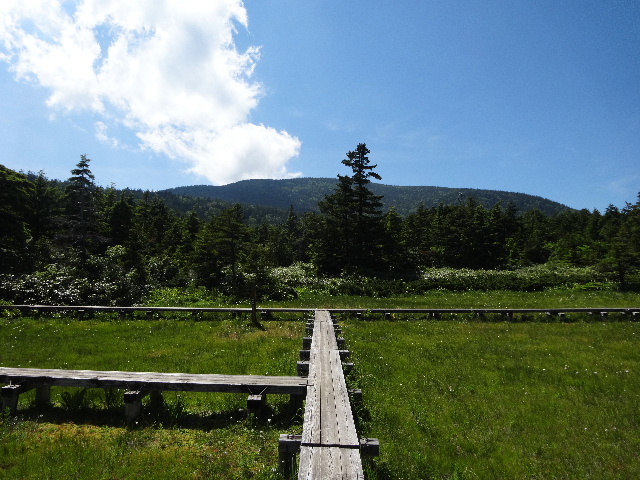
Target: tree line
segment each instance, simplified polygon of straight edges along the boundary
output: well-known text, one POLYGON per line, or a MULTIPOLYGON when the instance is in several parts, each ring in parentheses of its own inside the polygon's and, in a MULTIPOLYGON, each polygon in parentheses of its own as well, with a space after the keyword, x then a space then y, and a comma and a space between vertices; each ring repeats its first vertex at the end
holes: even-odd
POLYGON ((640 264, 640 200, 621 209, 610 205, 603 214, 596 210, 569 210, 548 216, 537 209, 521 213, 513 203, 486 208, 471 198, 456 204, 428 208, 421 206, 409 214, 401 217, 393 207, 383 213, 383 197, 372 194, 369 185, 372 179, 380 180, 365 144, 359 144, 341 163, 349 169, 349 175, 339 175, 334 192, 319 202, 319 212, 297 213, 292 205, 284 221, 249 222, 242 205, 229 205, 215 213, 192 210, 184 213, 153 192, 135 193, 97 186, 90 168, 90 159, 83 154, 66 181, 48 180, 44 174, 23 174, 0 165, 0 299, 11 302, 34 303, 129 305, 138 302, 154 288, 198 286, 239 297, 247 297, 254 284, 263 296, 294 295, 279 285, 272 269, 302 263, 310 265, 319 276, 351 276, 409 281, 417 279, 425 269, 436 267, 505 270, 550 263, 593 268, 610 276, 623 289, 635 288, 640 264))

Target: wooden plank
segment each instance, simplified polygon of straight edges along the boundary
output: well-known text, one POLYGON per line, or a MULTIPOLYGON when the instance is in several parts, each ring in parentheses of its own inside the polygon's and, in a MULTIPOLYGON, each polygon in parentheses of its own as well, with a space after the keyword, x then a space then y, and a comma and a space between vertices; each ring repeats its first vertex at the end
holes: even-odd
POLYGON ((20 394, 30 390, 35 387, 32 385, 27 385, 13 384, 2 387, 0 395, 1 397, 1 405, 2 411, 9 409, 11 415, 16 413, 20 394))
POLYGON ((359 441, 355 427, 345 380, 342 371, 342 364, 333 324, 328 311, 318 311, 316 315, 310 353, 309 382, 301 442, 298 479, 360 479, 364 478, 359 448, 359 441))
MULTIPOLYGON (((631 314, 640 314, 640 307, 616 307, 596 308, 585 307, 583 308, 565 308, 543 309, 530 308, 526 309, 451 309, 371 309, 357 308, 331 309, 330 313, 345 313, 360 316, 365 313, 374 314, 382 314, 383 318, 388 318, 388 315, 397 314, 426 314, 436 316, 443 314, 486 313, 507 314, 539 313, 543 314, 550 311, 554 313, 590 313, 597 314, 601 312, 631 314)), ((233 313, 250 313, 253 309, 244 307, 236 308, 210 307, 122 307, 96 306, 66 306, 44 305, 1 305, 0 310, 19 310, 27 315, 30 311, 67 312, 80 310, 98 312, 133 313, 137 311, 167 312, 218 313, 228 312, 233 313)), ((261 312, 272 313, 307 313, 315 310, 310 308, 260 308, 261 312)))
POLYGON ((301 450, 301 458, 298 478, 307 480, 344 479, 364 479, 361 457, 357 449, 349 449, 341 447, 331 446, 319 446, 317 447, 303 447, 306 452, 304 456, 301 450))
POLYGON ((28 383, 34 385, 42 385, 93 388, 121 388, 131 390, 141 390, 213 392, 261 394, 265 393, 303 395, 307 392, 307 379, 303 377, 287 376, 220 375, 212 374, 198 374, 142 372, 42 369, 0 367, 0 383, 28 383))
POLYGON ((332 367, 332 381, 334 392, 338 442, 341 445, 359 447, 359 441, 356 430, 350 403, 348 391, 341 367, 341 359, 338 350, 332 350, 330 359, 332 367))
POLYGON ((312 337, 310 353, 308 381, 307 395, 303 426, 302 443, 307 444, 319 443, 320 427, 320 386, 317 380, 319 371, 319 363, 318 356, 320 351, 321 335, 320 328, 314 328, 312 337))

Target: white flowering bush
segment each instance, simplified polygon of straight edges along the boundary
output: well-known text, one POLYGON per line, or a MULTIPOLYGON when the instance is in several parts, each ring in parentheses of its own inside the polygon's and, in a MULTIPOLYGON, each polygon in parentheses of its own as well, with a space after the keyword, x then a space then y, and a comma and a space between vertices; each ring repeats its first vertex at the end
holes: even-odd
POLYGON ((321 293, 325 293, 334 279, 323 277, 318 275, 314 266, 310 263, 297 262, 290 266, 286 267, 277 267, 272 269, 270 274, 284 285, 302 291, 321 293))
POLYGON ((421 279, 409 284, 408 289, 410 293, 417 293, 434 289, 463 290, 500 290, 533 291, 556 287, 578 287, 582 285, 600 285, 604 287, 611 284, 605 275, 590 267, 573 267, 561 265, 545 264, 513 270, 481 270, 442 268, 432 268, 424 271, 421 279))
POLYGON ((606 275, 591 267, 572 267, 560 264, 548 264, 522 268, 515 270, 481 270, 446 268, 430 268, 423 271, 419 279, 411 281, 354 276, 346 276, 330 278, 316 275, 312 264, 296 264, 291 266, 273 269, 272 274, 289 287, 302 291, 335 295, 350 295, 380 297, 404 294, 419 294, 431 290, 441 289, 458 291, 473 290, 487 291, 492 290, 535 291, 556 287, 590 289, 613 288, 614 284, 606 275))
POLYGON ((2 297, 18 304, 69 305, 110 305, 129 306, 139 301, 148 291, 148 286, 137 270, 124 268, 122 260, 124 253, 123 247, 117 246, 108 249, 104 256, 94 256, 89 259, 84 267, 69 266, 62 263, 52 263, 32 274, 21 276, 5 276, 0 279, 0 290, 2 297))

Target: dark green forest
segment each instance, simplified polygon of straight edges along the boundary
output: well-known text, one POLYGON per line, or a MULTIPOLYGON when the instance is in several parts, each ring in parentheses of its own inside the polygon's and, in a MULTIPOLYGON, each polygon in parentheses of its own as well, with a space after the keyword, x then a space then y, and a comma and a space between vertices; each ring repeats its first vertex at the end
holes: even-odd
MULTIPOLYGON (((322 196, 313 212, 293 205, 284 211, 272 206, 251 206, 177 193, 122 190, 98 186, 91 170, 90 159, 83 154, 65 181, 48 179, 44 173, 20 173, 0 165, 0 300, 13 303, 58 304, 132 305, 142 301, 154 289, 173 287, 200 288, 245 300, 255 285, 261 299, 283 299, 297 296, 296 285, 286 279, 287 268, 302 270, 313 277, 352 279, 350 293, 375 294, 417 292, 435 288, 457 288, 433 280, 433 269, 470 269, 481 272, 514 272, 544 266, 555 270, 577 268, 589 276, 581 282, 624 290, 637 289, 640 260, 640 200, 621 209, 611 205, 604 212, 563 208, 551 213, 535 208, 521 210, 514 202, 487 204, 472 196, 449 203, 400 210, 374 188, 371 179, 380 180, 365 144, 360 144, 341 162, 349 175, 339 175, 332 191, 322 196)), ((552 284, 509 281, 501 287, 525 290, 544 288, 552 284)))
MULTIPOLYGON (((267 179, 251 179, 220 186, 208 185, 199 185, 178 187, 160 191, 161 195, 173 195, 214 199, 235 203, 258 205, 265 207, 274 207, 286 212, 291 205, 295 205, 296 211, 302 213, 309 211, 319 211, 319 203, 336 188, 336 178, 292 178, 279 180, 267 179)), ((569 209, 569 207, 542 197, 520 193, 480 189, 425 186, 399 186, 371 183, 368 188, 375 194, 383 197, 383 212, 387 212, 392 206, 403 216, 415 212, 418 206, 433 207, 443 204, 457 204, 462 203, 471 196, 480 204, 488 208, 492 207, 497 203, 507 204, 513 203, 523 212, 535 209, 550 215, 569 209)))

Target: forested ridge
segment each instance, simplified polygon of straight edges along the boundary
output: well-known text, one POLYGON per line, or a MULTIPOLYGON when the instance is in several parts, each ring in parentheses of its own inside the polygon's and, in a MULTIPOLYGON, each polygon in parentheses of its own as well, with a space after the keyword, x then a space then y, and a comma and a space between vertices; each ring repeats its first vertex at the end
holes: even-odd
POLYGON ((549 214, 535 208, 524 211, 512 202, 485 205, 472 196, 433 206, 421 205, 402 215, 395 207, 384 208, 384 198, 369 180, 379 179, 362 143, 341 162, 351 170, 351 175, 338 175, 331 192, 324 194, 313 211, 298 211, 292 206, 284 213, 276 207, 254 206, 164 192, 132 191, 98 186, 90 168, 90 160, 83 154, 66 181, 50 180, 42 173, 20 173, 0 165, 0 301, 19 303, 130 305, 141 301, 154 289, 173 287, 201 288, 246 299, 254 284, 262 299, 293 298, 301 288, 333 288, 335 292, 374 294, 418 292, 434 288, 489 288, 540 289, 570 280, 596 288, 636 289, 640 262, 640 200, 621 209, 610 205, 604 212, 563 208, 549 214), (524 279, 523 271, 550 272, 579 271, 574 281, 556 274, 537 280, 524 279), (446 269, 471 272, 472 283, 451 280, 435 274, 446 269))
MULTIPOLYGON (((198 197, 221 200, 230 202, 266 206, 287 210, 293 204, 298 212, 317 211, 319 202, 334 190, 336 183, 335 178, 294 178, 281 180, 261 179, 251 179, 220 186, 208 185, 201 185, 178 187, 160 191, 160 194, 171 194, 190 197, 198 197)), ((551 215, 569 209, 565 205, 537 196, 513 192, 466 188, 453 188, 430 186, 397 186, 371 182, 369 188, 374 194, 382 196, 383 212, 393 207, 402 215, 407 215, 416 211, 419 206, 432 207, 442 204, 459 204, 471 196, 481 205, 490 208, 499 203, 505 204, 512 203, 522 212, 537 209, 546 214, 551 215)))

